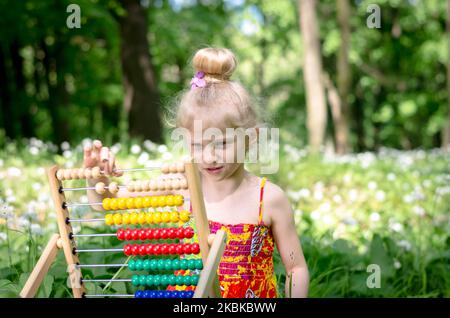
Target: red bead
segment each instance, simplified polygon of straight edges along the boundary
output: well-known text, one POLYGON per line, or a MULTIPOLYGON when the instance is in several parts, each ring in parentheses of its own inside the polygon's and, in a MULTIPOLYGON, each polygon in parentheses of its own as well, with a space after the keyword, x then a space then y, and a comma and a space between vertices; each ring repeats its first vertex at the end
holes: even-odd
POLYGON ((124 247, 124 253, 127 257, 128 256, 132 255, 132 248, 131 244, 126 244, 124 247))
POLYGON ((139 245, 135 244, 133 244, 131 248, 132 255, 139 255, 139 245))
POLYGON ((190 244, 187 244, 183 245, 183 252, 186 254, 190 254, 191 252, 191 246, 190 244))
POLYGON ((131 234, 132 230, 128 229, 125 229, 124 234, 125 241, 126 240, 128 241, 131 240, 131 234))
POLYGON ((184 229, 184 237, 189 239, 193 237, 194 236, 194 232, 192 227, 188 227, 184 229))
POLYGON ((168 244, 161 244, 160 251, 161 254, 164 255, 168 254, 168 244))
POLYGON ((169 244, 168 251, 168 253, 174 255, 172 254, 176 254, 177 250, 176 252, 176 244, 169 244))
POLYGON ((140 245, 139 246, 139 255, 146 255, 146 245, 144 244, 140 245))
POLYGON ((184 253, 184 249, 182 244, 176 244, 175 248, 176 252, 176 254, 182 255, 184 253))
POLYGON ((153 229, 153 233, 154 239, 160 239, 160 231, 157 227, 156 229, 153 229))
POLYGON ((149 227, 146 231, 146 239, 150 240, 154 238, 153 235, 153 230, 150 228, 149 227))
POLYGON ((124 229, 118 229, 116 234, 117 238, 117 239, 122 240, 124 240, 124 229))
POLYGON ((180 239, 184 238, 184 232, 183 227, 182 229, 181 227, 177 229, 176 232, 176 236, 180 239))
POLYGON ((200 252, 200 248, 198 243, 195 243, 191 244, 191 250, 193 254, 199 254, 200 252))
POLYGON ((145 250, 147 255, 150 255, 154 253, 153 246, 152 244, 146 244, 145 246, 145 250))
POLYGON ((139 238, 139 234, 138 229, 132 229, 131 235, 131 239, 134 240, 138 240, 139 238))
POLYGON ((153 247, 153 254, 157 255, 161 253, 161 249, 160 244, 154 244, 153 247))
POLYGON ((176 229, 170 228, 169 228, 167 232, 168 232, 168 238, 173 239, 177 238, 177 236, 175 230, 176 229))
POLYGON ((147 238, 147 234, 145 229, 140 229, 138 232, 139 240, 146 240, 147 238))
POLYGON ((160 232, 162 240, 163 239, 167 239, 168 237, 168 233, 167 229, 163 228, 160 232))

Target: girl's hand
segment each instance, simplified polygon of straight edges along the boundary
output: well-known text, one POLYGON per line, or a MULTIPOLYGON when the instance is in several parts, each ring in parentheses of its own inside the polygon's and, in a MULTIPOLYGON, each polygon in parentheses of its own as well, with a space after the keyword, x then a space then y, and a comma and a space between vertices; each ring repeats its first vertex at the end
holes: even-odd
POLYGON ((84 151, 84 157, 83 162, 85 168, 99 167, 106 175, 110 175, 118 177, 124 174, 120 172, 115 171, 117 168, 115 164, 115 157, 108 147, 103 147, 101 141, 95 140, 92 146, 85 146, 84 151))

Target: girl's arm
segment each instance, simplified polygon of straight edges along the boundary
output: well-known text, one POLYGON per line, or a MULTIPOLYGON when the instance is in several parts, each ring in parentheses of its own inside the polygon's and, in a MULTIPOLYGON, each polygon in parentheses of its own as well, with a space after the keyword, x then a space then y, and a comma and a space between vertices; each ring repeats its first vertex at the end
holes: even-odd
POLYGON ((271 224, 273 235, 283 263, 286 269, 286 273, 285 291, 286 297, 299 298, 307 297, 309 284, 309 274, 306 262, 303 253, 299 237, 296 230, 293 212, 288 199, 282 190, 276 185, 270 184, 270 188, 268 197, 266 210, 271 220, 271 224))

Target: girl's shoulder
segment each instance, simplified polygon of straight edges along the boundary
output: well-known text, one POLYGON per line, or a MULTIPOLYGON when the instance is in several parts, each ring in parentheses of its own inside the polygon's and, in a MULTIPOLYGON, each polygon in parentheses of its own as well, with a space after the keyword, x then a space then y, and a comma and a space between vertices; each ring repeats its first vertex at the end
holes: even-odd
POLYGON ((291 209, 289 200, 284 190, 278 185, 272 182, 267 178, 264 187, 263 201, 264 207, 264 213, 268 213, 270 218, 272 219, 288 213, 291 209))

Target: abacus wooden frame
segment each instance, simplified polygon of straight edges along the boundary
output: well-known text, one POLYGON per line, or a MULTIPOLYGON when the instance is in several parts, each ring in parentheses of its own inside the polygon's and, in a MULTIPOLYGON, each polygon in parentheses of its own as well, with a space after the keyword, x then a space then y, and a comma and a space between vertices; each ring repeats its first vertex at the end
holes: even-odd
MULTIPOLYGON (((66 202, 65 194, 59 191, 62 186, 62 182, 56 178, 56 173, 59 167, 56 164, 47 170, 47 176, 49 181, 52 198, 55 206, 58 224, 59 234, 53 234, 37 263, 20 293, 20 297, 25 298, 33 298, 57 255, 59 249, 63 249, 66 261, 68 265, 68 271, 74 298, 82 298, 85 291, 82 281, 81 271, 75 267, 79 262, 77 254, 73 252, 76 247, 75 240, 68 234, 73 233, 71 223, 66 221, 69 217, 68 209, 62 204, 66 202)), ((192 159, 185 163, 185 170, 193 216, 196 224, 198 240, 204 268, 201 273, 197 287, 194 294, 194 298, 217 297, 221 296, 217 274, 217 268, 226 244, 226 233, 221 230, 217 231, 210 248, 208 242, 208 238, 210 234, 209 227, 202 192, 199 171, 192 159)))

